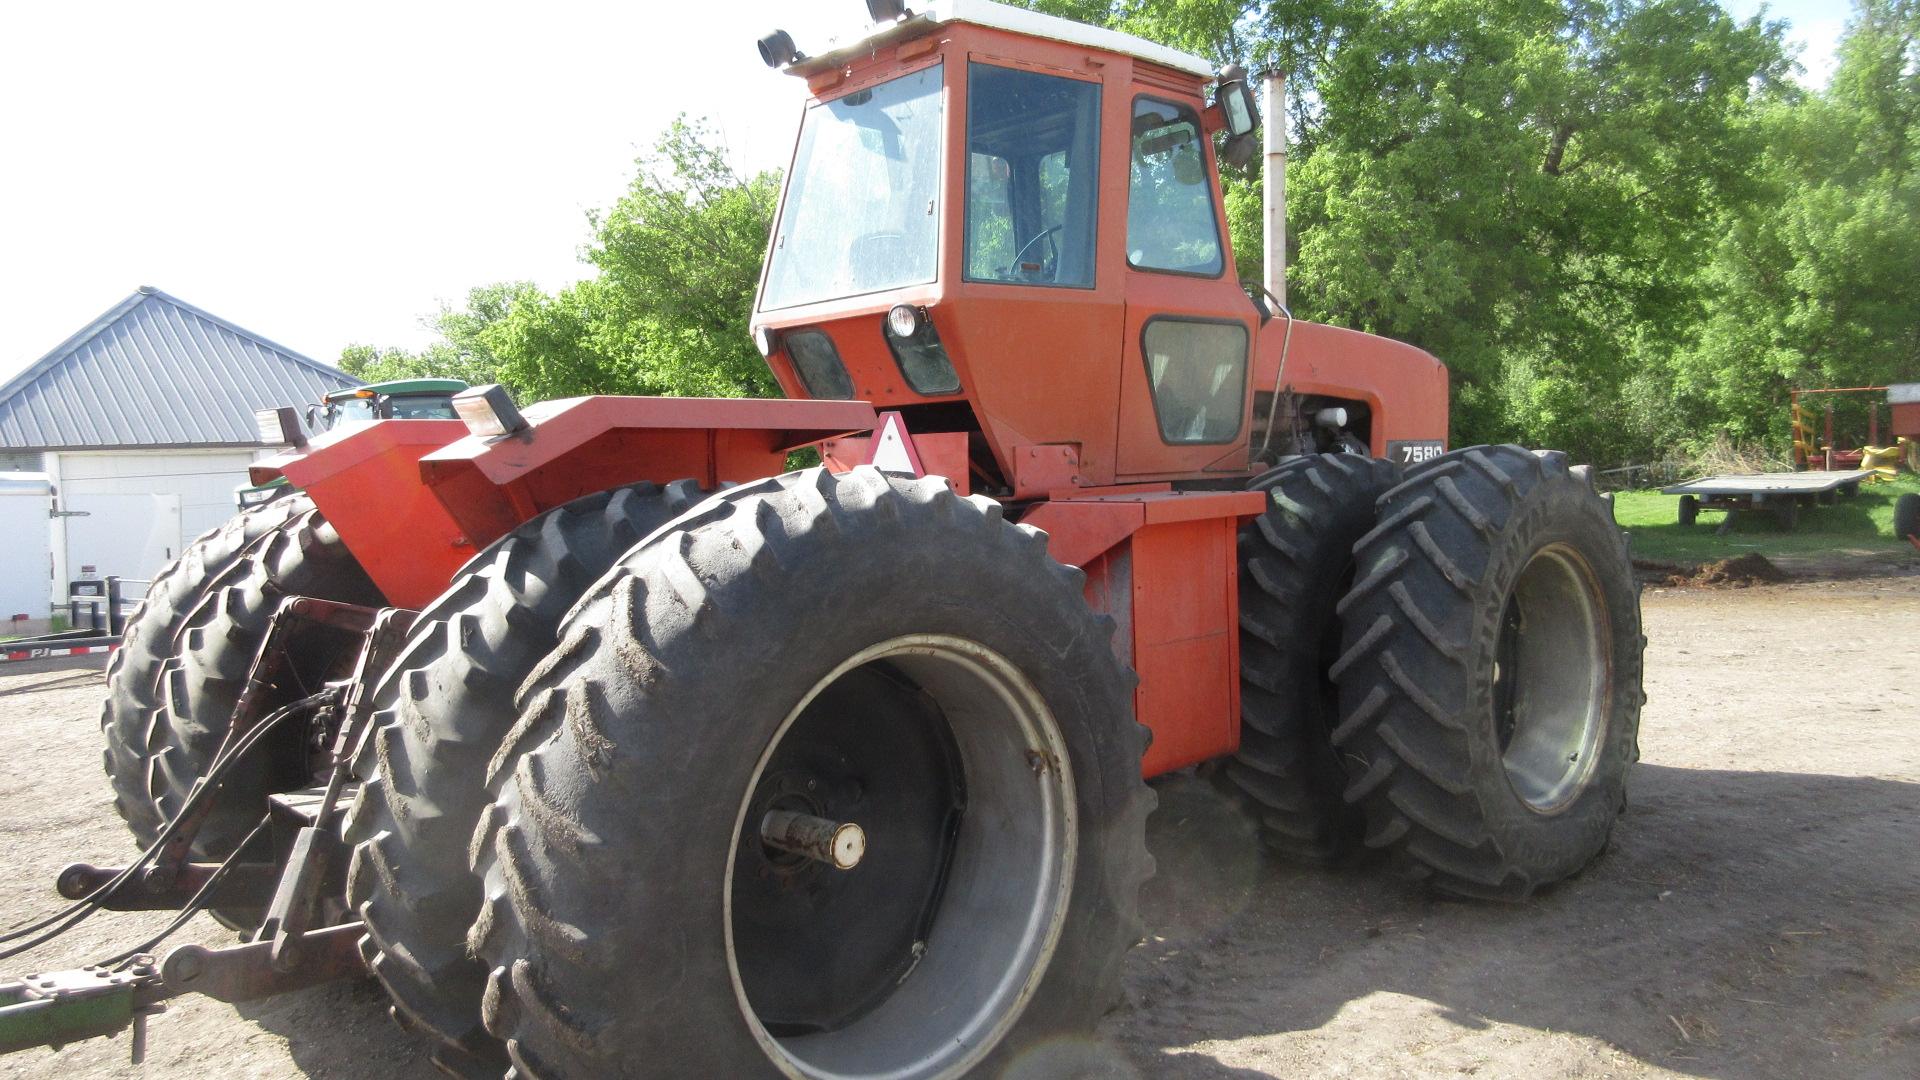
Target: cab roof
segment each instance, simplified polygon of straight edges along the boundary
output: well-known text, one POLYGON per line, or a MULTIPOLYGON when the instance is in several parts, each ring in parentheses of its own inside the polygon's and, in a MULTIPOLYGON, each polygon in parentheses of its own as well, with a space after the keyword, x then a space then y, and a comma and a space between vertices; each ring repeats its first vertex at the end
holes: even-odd
POLYGON ((360 397, 439 393, 450 394, 467 389, 469 385, 463 380, 448 378, 415 378, 377 383, 331 391, 325 394, 322 400, 330 404, 360 397))
POLYGON ((947 24, 963 22, 1127 55, 1210 80, 1214 75, 1214 67, 1206 58, 1176 50, 1141 37, 987 0, 931 0, 924 8, 897 22, 873 27, 865 36, 853 41, 830 40, 821 54, 795 60, 785 70, 805 77, 839 67, 881 45, 920 36, 947 24))

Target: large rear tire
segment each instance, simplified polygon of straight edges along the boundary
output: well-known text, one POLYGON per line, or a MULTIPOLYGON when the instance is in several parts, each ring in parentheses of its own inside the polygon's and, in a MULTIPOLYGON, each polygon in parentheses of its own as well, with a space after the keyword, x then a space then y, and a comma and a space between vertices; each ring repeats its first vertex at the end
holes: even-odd
POLYGON ((1140 936, 1136 893, 1151 867, 1143 832, 1153 796, 1139 778, 1145 731, 1131 719, 1131 679, 1111 650, 1112 625, 1086 608, 1080 572, 1054 564, 1038 531, 1003 522, 997 503, 958 497, 940 479, 899 480, 864 467, 842 477, 811 469, 732 489, 633 551, 583 599, 523 695, 521 718, 489 781, 498 796, 474 840, 487 900, 471 941, 491 967, 484 1017, 524 1076, 949 1076, 975 1067, 987 1076, 1052 1039, 1085 1034, 1118 994, 1122 954, 1140 936), (863 824, 866 859, 846 872, 767 847, 757 829, 769 808, 863 824))
POLYGON ((487 971, 466 949, 466 932, 482 905, 479 882, 468 870, 468 844, 487 797, 486 767, 515 722, 514 694, 538 662, 553 649, 561 619, 594 582, 640 539, 694 505, 705 493, 690 479, 663 488, 646 482, 588 496, 531 519, 478 555, 417 621, 401 654, 374 689, 375 733, 360 768, 363 785, 347 819, 346 840, 356 845, 348 877, 349 900, 367 926, 361 951, 405 1018, 472 1058, 502 1060, 505 1055, 480 1024, 480 1001, 487 971))
POLYGON ((1269 509, 1241 529, 1238 546, 1240 573, 1241 749, 1223 771, 1256 813, 1266 845, 1289 857, 1311 863, 1330 863, 1354 849, 1363 830, 1360 812, 1341 798, 1347 778, 1329 739, 1338 718, 1337 690, 1327 674, 1341 647, 1336 605, 1352 580, 1353 545, 1375 525, 1375 500, 1400 480, 1401 469, 1387 461, 1345 454, 1293 457, 1251 482, 1250 487, 1270 493, 1269 509))
POLYGON ((300 494, 243 511, 194 540, 178 557, 158 572, 125 626, 120 647, 112 655, 107 668, 108 691, 99 719, 104 737, 103 766, 112 787, 114 805, 141 848, 150 845, 164 823, 151 784, 155 747, 153 724, 163 698, 162 671, 177 658, 179 631, 211 585, 260 537, 313 508, 310 500, 300 494))
MULTIPOLYGON (((293 512, 249 544, 239 556, 214 577, 178 629, 176 649, 159 674, 160 702, 149 731, 148 789, 158 821, 172 819, 220 749, 248 675, 281 600, 294 595, 377 607, 383 599, 337 534, 305 497, 296 496, 269 504, 269 510, 288 503, 293 512)), ((289 727, 268 738, 229 774, 191 846, 195 857, 218 859, 229 854, 266 811, 269 795, 311 783, 310 734, 304 727, 289 727)), ((264 705, 267 710, 298 697, 298 687, 316 687, 359 644, 353 636, 320 630, 287 643, 295 666, 288 686, 264 705)))
POLYGON ((1513 900, 1579 871, 1601 851, 1624 804, 1627 768, 1636 758, 1643 652, 1638 593, 1625 538, 1585 470, 1569 469, 1563 454, 1489 445, 1456 451, 1418 468, 1379 501, 1380 524, 1356 546, 1357 580, 1341 604, 1345 650, 1333 670, 1344 718, 1332 736, 1353 779, 1346 793, 1368 816, 1366 843, 1391 853, 1409 873, 1451 893, 1513 900))

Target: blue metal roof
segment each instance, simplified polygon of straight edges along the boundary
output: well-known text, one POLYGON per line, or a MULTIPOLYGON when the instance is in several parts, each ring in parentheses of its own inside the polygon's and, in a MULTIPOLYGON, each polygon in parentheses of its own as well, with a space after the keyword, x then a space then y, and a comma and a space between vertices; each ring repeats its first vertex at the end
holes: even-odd
POLYGON ((0 388, 0 449, 51 450, 260 446, 253 414, 256 409, 313 402, 328 391, 361 383, 336 368, 314 361, 152 287, 145 285, 0 388))

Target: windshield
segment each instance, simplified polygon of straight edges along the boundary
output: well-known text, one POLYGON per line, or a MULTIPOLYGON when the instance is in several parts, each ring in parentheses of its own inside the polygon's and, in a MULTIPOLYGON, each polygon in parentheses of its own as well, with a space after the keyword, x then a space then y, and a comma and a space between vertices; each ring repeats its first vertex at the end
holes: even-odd
POLYGON ((805 118, 782 212, 774 237, 761 308, 767 310, 933 281, 936 267, 942 68, 936 65, 810 108, 805 118))
POLYGON ((321 405, 318 409, 310 409, 308 414, 309 426, 316 432, 328 431, 340 426, 368 422, 378 419, 372 399, 364 398, 351 398, 337 403, 321 405))
POLYGON ((458 417, 451 403, 451 394, 425 394, 421 395, 398 395, 388 398, 388 414, 394 419, 452 419, 458 417))
POLYGON ((308 425, 317 433, 340 427, 372 422, 382 418, 405 419, 457 419, 450 394, 433 393, 388 396, 377 398, 352 398, 308 410, 308 425))

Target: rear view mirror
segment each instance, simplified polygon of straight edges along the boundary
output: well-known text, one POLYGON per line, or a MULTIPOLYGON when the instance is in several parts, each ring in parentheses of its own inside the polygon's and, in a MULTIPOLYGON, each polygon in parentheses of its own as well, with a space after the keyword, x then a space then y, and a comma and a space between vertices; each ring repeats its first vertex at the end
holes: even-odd
POLYGON ((1226 122, 1226 132, 1229 138, 1239 138, 1253 133, 1260 123, 1260 115, 1245 70, 1238 65, 1230 65, 1221 72, 1216 90, 1215 101, 1221 110, 1226 122))
POLYGON ((1253 160, 1260 138, 1258 131, 1262 119, 1245 69, 1238 65, 1229 65, 1219 73, 1214 101, 1224 121, 1225 138, 1221 147, 1221 158, 1227 165, 1243 167, 1253 160))

